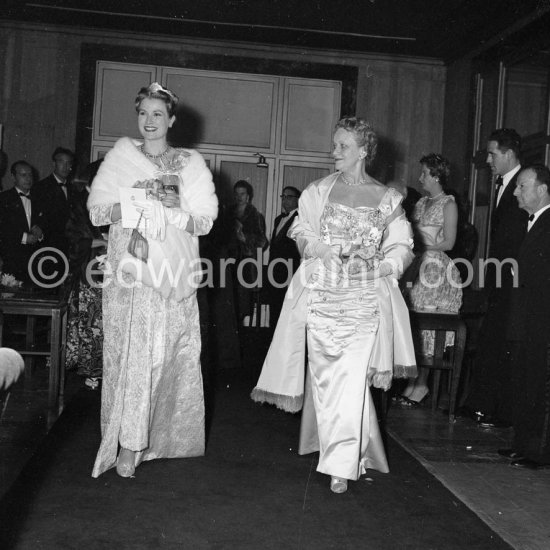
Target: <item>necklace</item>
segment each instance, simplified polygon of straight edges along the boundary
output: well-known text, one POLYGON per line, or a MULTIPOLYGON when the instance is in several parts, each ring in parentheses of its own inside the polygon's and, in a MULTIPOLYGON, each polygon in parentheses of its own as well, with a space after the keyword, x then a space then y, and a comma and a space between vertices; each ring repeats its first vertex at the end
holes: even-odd
POLYGON ((366 183, 366 179, 361 177, 358 181, 354 181, 345 176, 344 172, 340 172, 340 176, 344 184, 350 186, 357 186, 362 185, 366 183))
POLYGON ((444 194, 444 191, 443 191, 438 194, 432 197, 428 197, 428 200, 434 200, 440 196, 444 194))
POLYGON ((159 159, 165 159, 171 149, 169 145, 166 150, 163 152, 159 154, 151 154, 145 151, 143 143, 140 147, 141 152, 148 158, 152 160, 159 159))

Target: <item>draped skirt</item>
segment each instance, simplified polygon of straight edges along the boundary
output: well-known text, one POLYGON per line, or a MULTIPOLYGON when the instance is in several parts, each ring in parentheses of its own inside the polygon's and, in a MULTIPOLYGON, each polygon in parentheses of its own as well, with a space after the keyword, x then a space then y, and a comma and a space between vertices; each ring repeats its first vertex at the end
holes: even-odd
POLYGON ((299 453, 304 454, 319 451, 320 455, 317 471, 330 475, 355 480, 369 468, 375 469, 385 473, 389 471, 367 376, 368 368, 375 346, 380 319, 380 313, 374 282, 359 286, 314 284, 308 295, 307 323, 308 371, 302 416, 299 453))

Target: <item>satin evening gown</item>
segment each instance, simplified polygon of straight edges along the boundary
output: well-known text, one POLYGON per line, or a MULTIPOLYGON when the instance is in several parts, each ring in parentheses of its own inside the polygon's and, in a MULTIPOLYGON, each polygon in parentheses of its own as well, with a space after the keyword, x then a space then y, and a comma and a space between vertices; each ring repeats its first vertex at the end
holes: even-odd
MULTIPOLYGON (((367 376, 369 364, 378 359, 381 347, 394 345, 389 334, 377 335, 380 323, 381 310, 375 281, 352 281, 346 277, 346 267, 338 274, 331 273, 321 266, 310 282, 307 309, 307 341, 309 365, 300 438, 300 455, 320 450, 318 472, 356 481, 369 467, 385 473, 389 471, 367 376)), ((364 207, 353 208, 337 203, 327 202, 321 219, 322 241, 344 250, 353 244, 367 243, 379 250, 387 218, 400 202, 390 192, 386 194, 377 208, 364 207)))

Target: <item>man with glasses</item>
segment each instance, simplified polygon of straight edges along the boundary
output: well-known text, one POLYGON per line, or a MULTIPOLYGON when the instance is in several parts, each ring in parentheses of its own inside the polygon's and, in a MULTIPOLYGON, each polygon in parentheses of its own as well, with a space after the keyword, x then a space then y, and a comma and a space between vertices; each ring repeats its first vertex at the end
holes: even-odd
POLYGON ((288 237, 287 233, 298 213, 298 203, 300 191, 294 187, 286 186, 280 196, 282 205, 282 213, 275 218, 269 253, 269 265, 268 274, 270 293, 270 327, 275 327, 280 314, 287 287, 300 262, 300 256, 295 241, 288 237))

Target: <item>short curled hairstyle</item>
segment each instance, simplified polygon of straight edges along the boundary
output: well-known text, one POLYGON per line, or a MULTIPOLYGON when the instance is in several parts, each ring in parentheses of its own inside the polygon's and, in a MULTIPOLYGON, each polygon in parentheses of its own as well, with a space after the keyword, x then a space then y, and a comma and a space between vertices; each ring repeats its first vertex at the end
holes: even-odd
POLYGON ((522 141, 520 136, 515 129, 509 128, 501 128, 493 131, 489 136, 488 141, 496 141, 498 145, 498 149, 504 152, 512 150, 516 157, 519 159, 521 151, 522 141))
POLYGON ((157 99, 163 101, 166 105, 168 115, 171 117, 175 115, 179 99, 174 93, 155 82, 146 87, 140 89, 135 100, 135 104, 136 112, 138 112, 142 101, 145 99, 157 99))
POLYGON ((450 163, 446 158, 438 154, 431 153, 424 156, 419 161, 421 165, 425 165, 428 169, 431 176, 437 178, 444 189, 449 183, 450 171, 450 163))
POLYGON ((352 133, 356 142, 360 147, 364 147, 366 152, 365 163, 367 167, 372 165, 376 156, 378 144, 378 139, 377 135, 368 122, 361 118, 353 117, 344 117, 338 121, 334 128, 335 133, 340 128, 352 133))
POLYGON ((246 191, 250 201, 252 201, 253 197, 253 188, 251 184, 248 181, 244 180, 238 180, 234 185, 234 191, 238 188, 244 188, 246 191))

